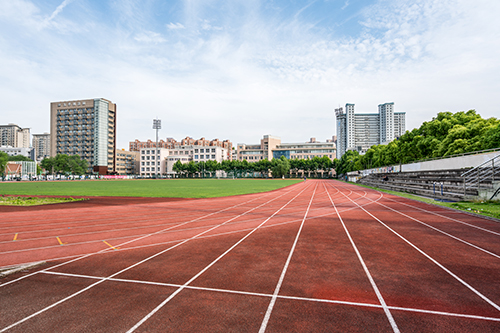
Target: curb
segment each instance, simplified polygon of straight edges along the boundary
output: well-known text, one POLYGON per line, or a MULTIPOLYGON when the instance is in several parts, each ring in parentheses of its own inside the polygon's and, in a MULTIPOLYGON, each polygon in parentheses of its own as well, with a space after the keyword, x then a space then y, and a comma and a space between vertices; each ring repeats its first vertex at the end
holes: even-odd
POLYGON ((3 278, 9 275, 22 271, 28 270, 42 265, 46 263, 45 261, 40 261, 42 262, 37 262, 25 264, 17 266, 4 267, 0 268, 0 278, 3 278))

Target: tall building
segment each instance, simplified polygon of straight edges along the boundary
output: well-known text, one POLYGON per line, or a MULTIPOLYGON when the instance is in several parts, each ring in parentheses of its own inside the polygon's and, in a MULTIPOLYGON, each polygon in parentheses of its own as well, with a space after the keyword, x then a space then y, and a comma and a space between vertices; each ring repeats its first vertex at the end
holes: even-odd
POLYGON ((406 131, 405 122, 405 112, 395 112, 393 103, 378 104, 378 113, 370 113, 354 114, 354 104, 346 104, 345 111, 342 107, 335 109, 337 133, 337 159, 340 159, 347 150, 354 150, 363 155, 372 145, 385 144, 400 136, 406 131))
POLYGON ((116 105, 110 101, 102 98, 55 102, 51 102, 51 120, 50 143, 51 147, 50 151, 51 157, 57 154, 78 155, 88 161, 92 170, 100 174, 116 173, 116 105))
POLYGON ((50 157, 50 135, 49 133, 46 133, 42 134, 33 134, 32 143, 32 147, 34 150, 34 156, 36 160, 36 161, 40 161, 44 159, 45 158, 50 157))
POLYGON ((22 128, 15 124, 10 123, 7 125, 0 125, 0 146, 10 146, 16 148, 30 148, 30 128, 22 128))

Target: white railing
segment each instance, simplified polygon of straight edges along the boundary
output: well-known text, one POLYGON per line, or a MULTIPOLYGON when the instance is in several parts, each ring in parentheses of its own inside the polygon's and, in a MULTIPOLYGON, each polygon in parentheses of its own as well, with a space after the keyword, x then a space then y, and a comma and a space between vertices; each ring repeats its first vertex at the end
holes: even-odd
POLYGON ((500 180, 500 154, 462 174, 463 181, 464 197, 466 194, 467 189, 474 189, 478 190, 482 187, 492 188, 494 184, 495 180, 500 180), (497 166, 495 168, 495 162, 497 166))

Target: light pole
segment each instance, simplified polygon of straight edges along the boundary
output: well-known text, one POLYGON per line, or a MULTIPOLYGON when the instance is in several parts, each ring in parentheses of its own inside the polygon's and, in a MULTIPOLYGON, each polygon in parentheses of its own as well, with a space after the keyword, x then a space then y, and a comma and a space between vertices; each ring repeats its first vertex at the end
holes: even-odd
MULTIPOLYGON (((161 129, 161 120, 157 118, 155 119, 153 119, 153 129, 157 130, 156 131, 156 137, 155 154, 156 158, 154 163, 157 164, 154 166, 155 170, 156 171, 157 171, 157 167, 158 165, 157 161, 159 161, 159 157, 158 152, 159 154, 158 145, 158 130, 161 129)), ((155 173, 155 179, 157 174, 159 173, 155 172, 155 173)))

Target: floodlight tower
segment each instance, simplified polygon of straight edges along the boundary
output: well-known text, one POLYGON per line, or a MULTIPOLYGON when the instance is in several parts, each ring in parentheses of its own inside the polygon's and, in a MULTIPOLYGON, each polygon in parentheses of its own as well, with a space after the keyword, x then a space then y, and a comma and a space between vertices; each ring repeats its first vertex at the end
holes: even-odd
MULTIPOLYGON (((156 158, 155 159, 155 165, 156 163, 155 169, 157 170, 158 165, 156 162, 159 161, 159 157, 158 152, 159 154, 158 145, 158 130, 161 129, 161 120, 157 118, 155 119, 153 119, 153 129, 157 130, 156 131, 156 137, 155 154, 156 158)), ((158 174, 157 172, 156 174, 158 174)))

